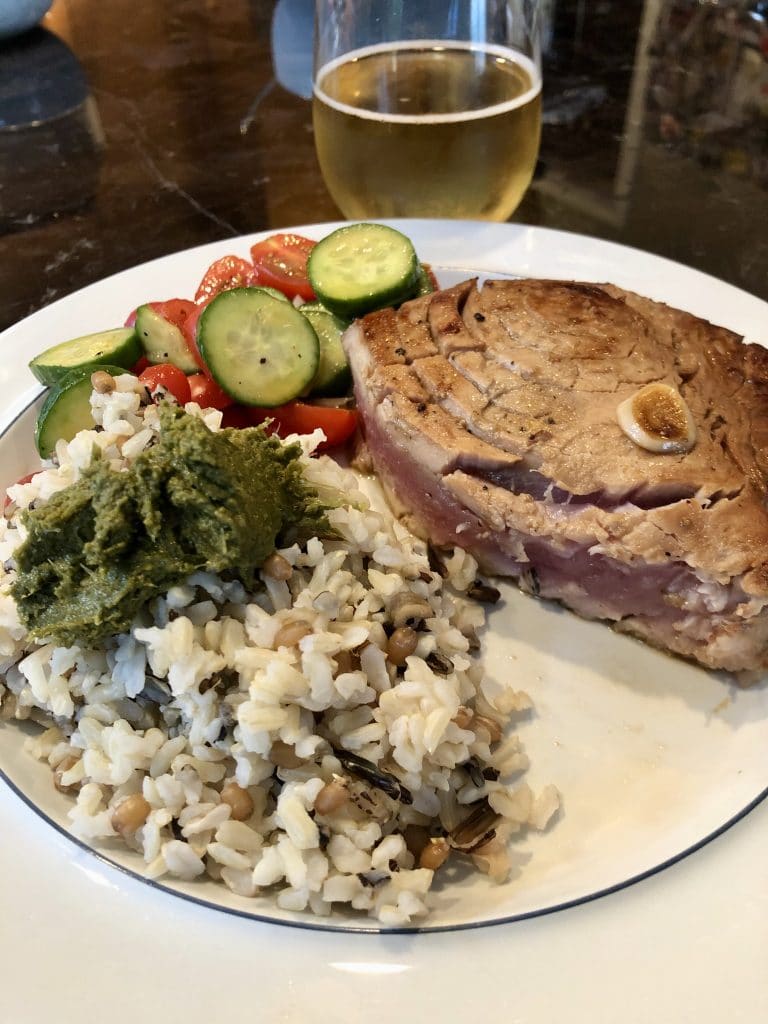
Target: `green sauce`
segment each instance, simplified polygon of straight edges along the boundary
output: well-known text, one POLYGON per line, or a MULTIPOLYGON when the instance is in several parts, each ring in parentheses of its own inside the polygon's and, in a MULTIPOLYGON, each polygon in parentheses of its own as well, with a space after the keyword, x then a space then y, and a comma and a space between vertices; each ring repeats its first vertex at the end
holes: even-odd
POLYGON ((15 554, 18 572, 12 591, 21 619, 32 636, 65 645, 95 645, 108 635, 127 631, 138 612, 152 599, 198 570, 233 572, 247 585, 276 546, 330 532, 324 506, 302 477, 298 446, 285 447, 258 428, 211 432, 201 420, 168 403, 160 406, 161 430, 157 443, 141 452, 127 471, 115 471, 97 457, 79 480, 22 518, 29 534, 15 554))

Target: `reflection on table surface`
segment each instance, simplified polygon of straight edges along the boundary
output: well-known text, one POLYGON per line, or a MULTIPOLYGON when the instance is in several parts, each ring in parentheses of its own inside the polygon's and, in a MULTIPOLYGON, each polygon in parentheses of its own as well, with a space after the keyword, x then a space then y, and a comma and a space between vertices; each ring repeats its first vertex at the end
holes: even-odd
POLYGON ((103 139, 98 112, 81 65, 67 46, 54 34, 42 28, 37 28, 0 48, 0 204, 0 230, 10 235, 48 218, 81 209, 96 195, 103 139))
MULTIPOLYGON (((0 44, 0 327, 4 327, 54 299, 117 270, 190 246, 271 227, 339 218, 323 183, 314 153, 309 103, 312 0, 250 0, 130 4, 126 1, 56 0, 41 29, 0 44)), ((768 6, 761 0, 628 0, 591 4, 578 0, 550 0, 545 4, 544 127, 538 175, 513 220, 586 233, 623 242, 680 260, 768 298, 768 6)))

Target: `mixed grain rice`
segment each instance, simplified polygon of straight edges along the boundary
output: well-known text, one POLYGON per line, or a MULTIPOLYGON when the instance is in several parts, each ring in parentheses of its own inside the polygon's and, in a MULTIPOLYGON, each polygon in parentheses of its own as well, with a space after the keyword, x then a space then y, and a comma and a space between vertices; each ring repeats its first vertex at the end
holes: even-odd
MULTIPOLYGON (((25 536, 19 513, 77 480, 96 446, 115 469, 123 468, 160 430, 157 409, 132 375, 117 377, 115 391, 91 395, 96 428, 57 445, 55 456, 31 482, 14 486, 0 529, 0 710, 4 719, 32 719, 45 727, 26 747, 51 766, 56 787, 72 795, 71 831, 94 845, 119 837, 142 857, 148 877, 212 878, 244 898, 271 892, 281 908, 327 915, 339 907, 369 914, 386 925, 402 925, 427 913, 435 865, 457 844, 496 881, 509 874, 509 835, 546 826, 559 802, 553 786, 535 796, 520 776, 528 763, 517 737, 502 726, 530 709, 528 695, 487 676, 473 654, 486 615, 483 605, 466 597, 478 570, 471 556, 457 547, 436 571, 425 545, 386 512, 375 511, 359 488, 359 479, 326 456, 310 457, 322 434, 301 438, 306 477, 323 493, 343 492, 348 503, 328 513, 338 537, 285 548, 252 594, 240 583, 200 571, 150 604, 128 633, 110 639, 98 651, 29 641, 9 591, 14 578, 13 552, 25 536), (416 630, 413 651, 399 667, 387 654, 396 624, 416 630), (472 812, 480 822, 460 844, 458 827, 472 812)), ((222 414, 189 404, 187 410, 218 430, 222 414)))

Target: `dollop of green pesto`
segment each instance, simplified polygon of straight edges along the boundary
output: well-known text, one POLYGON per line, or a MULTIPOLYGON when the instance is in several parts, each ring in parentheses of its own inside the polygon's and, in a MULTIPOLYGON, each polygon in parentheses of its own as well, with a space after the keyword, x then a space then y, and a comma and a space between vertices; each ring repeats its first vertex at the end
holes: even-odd
POLYGON ((257 570, 276 547, 331 532, 326 516, 327 507, 303 479, 298 446, 285 446, 259 428, 210 431, 200 419, 164 402, 160 408, 161 430, 155 444, 140 453, 127 470, 116 471, 97 455, 78 481, 22 515, 29 535, 15 553, 18 574, 11 590, 23 624, 35 639, 50 639, 59 644, 93 646, 109 635, 126 631, 145 604, 198 570, 234 573, 248 586, 257 570))

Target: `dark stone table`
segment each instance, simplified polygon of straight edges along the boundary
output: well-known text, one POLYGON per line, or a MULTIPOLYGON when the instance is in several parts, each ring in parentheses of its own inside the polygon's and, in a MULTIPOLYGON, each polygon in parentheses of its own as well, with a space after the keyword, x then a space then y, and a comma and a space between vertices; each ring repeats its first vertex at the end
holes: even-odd
MULTIPOLYGON (((311 0, 177 0, 173 3, 81 0, 56 0, 42 27, 0 45, 0 327, 7 326, 54 299, 113 272, 183 248, 261 229, 339 218, 339 213, 325 189, 314 153, 310 102, 311 0)), ((553 1, 544 64, 544 126, 541 156, 534 183, 513 219, 609 238, 680 260, 768 299, 768 5, 762 0, 722 0, 719 4, 689 0, 553 1)))

